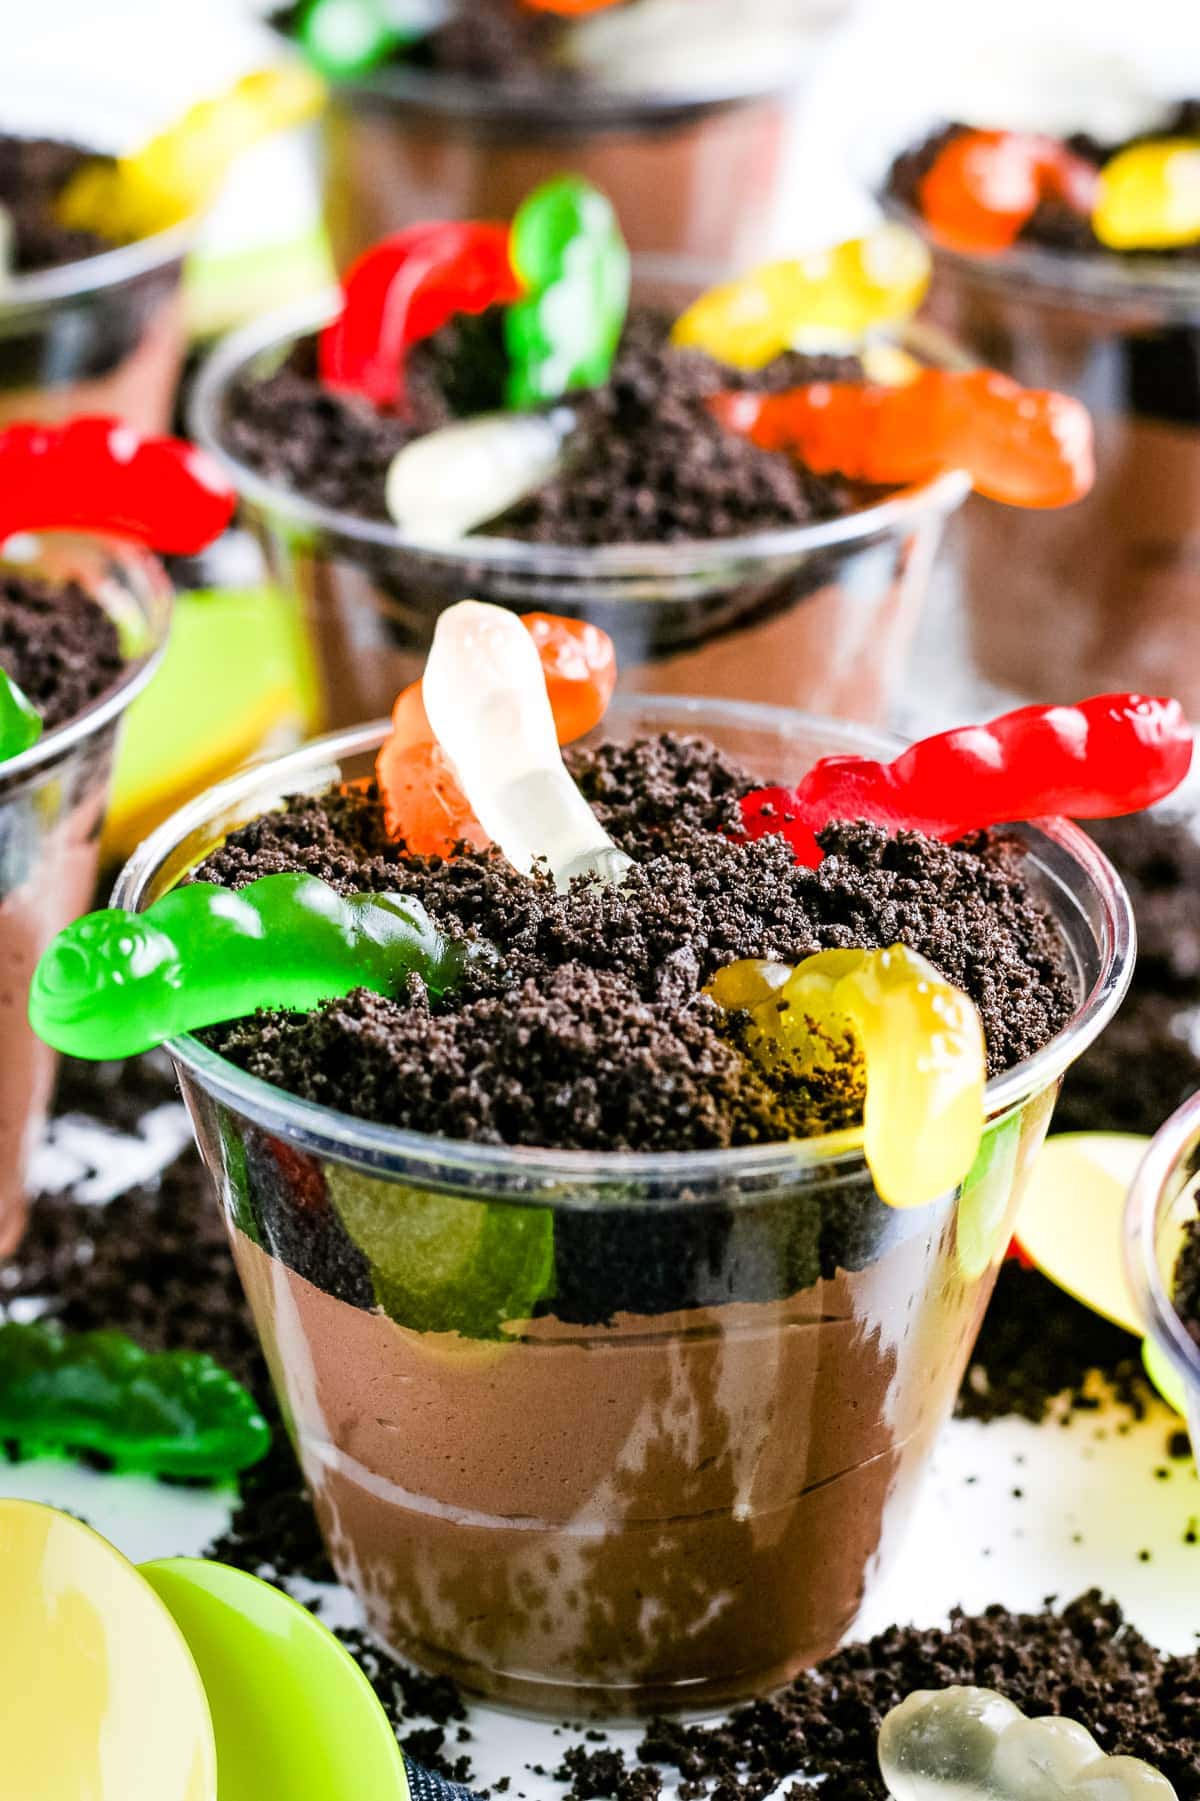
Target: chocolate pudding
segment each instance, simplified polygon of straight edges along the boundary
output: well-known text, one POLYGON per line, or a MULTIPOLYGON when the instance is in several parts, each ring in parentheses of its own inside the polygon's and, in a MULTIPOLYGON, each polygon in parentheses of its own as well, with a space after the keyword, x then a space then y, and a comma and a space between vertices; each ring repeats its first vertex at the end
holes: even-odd
MULTIPOLYGON (((825 945, 909 943, 973 996, 984 1022, 991 1075, 1001 1079, 1051 1042, 1067 1046, 1099 968, 1025 839, 980 834, 954 847, 850 822, 829 827, 819 869, 800 868, 780 838, 735 842, 738 797, 764 778, 795 779, 816 750, 745 723, 725 728, 731 750, 658 726, 648 704, 623 701, 603 731, 633 730, 568 752, 573 775, 611 834, 636 859, 621 887, 556 893, 546 876, 520 877, 494 851, 418 860, 387 838, 376 793, 346 758, 347 785, 329 789, 327 750, 303 754, 323 789, 262 812, 278 777, 245 777, 167 865, 233 888, 288 868, 318 874, 341 892, 410 893, 447 933, 493 942, 501 954, 433 1006, 418 982, 394 999, 361 991, 305 1014, 260 1013, 174 1047, 198 1135, 227 1207, 236 1258, 336 1568, 363 1599, 382 1643, 497 1699, 552 1711, 616 1713, 717 1704, 776 1684, 838 1643, 898 1543, 935 1435, 951 1407, 1070 1048, 1048 1074, 1008 1088, 963 1190, 907 1212, 883 1204, 856 1149, 827 1159, 802 1141, 856 1119, 861 1095, 855 1058, 839 1055, 809 1079, 748 1058, 738 1023, 700 992, 717 968, 747 954, 794 961, 825 945)), ((831 726, 821 751, 855 741, 831 726)), ((145 903, 126 875, 119 898, 145 903)))
POLYGON ((96 537, 48 534, 12 540, 7 560, 0 559, 0 666, 18 685, 43 719, 43 734, 34 746, 0 764, 0 1028, 6 1053, 0 1063, 0 1255, 8 1255, 19 1238, 24 1221, 26 1160, 39 1134, 58 1059, 32 1031, 27 1018, 29 985, 36 962, 54 935, 87 908, 93 896, 116 739, 123 710, 148 678, 164 645, 171 595, 160 566, 141 549, 96 537), (12 554, 19 541, 26 553, 18 560, 12 554))
MULTIPOLYGON (((1079 397, 1090 409, 1095 427, 1097 480, 1086 499, 1058 512, 1009 515, 980 500, 970 501, 963 522, 964 573, 973 652, 986 678, 1031 698, 1057 702, 1085 693, 1130 689, 1178 695, 1193 718, 1200 710, 1200 241, 1171 250, 1118 252, 1101 246, 1088 220, 1059 201, 1042 201, 1010 251, 988 258, 932 246, 936 273, 926 311, 980 359, 1030 386, 1055 388, 1079 397)), ((920 182, 939 150, 966 127, 943 128, 892 165, 888 199, 921 228, 920 182)), ((1198 135, 1200 104, 1189 100, 1146 137, 1198 135)), ((1081 135, 1065 140, 1069 149, 1097 167, 1123 147, 1081 135)))
MULTIPOLYGON (((588 20, 554 17, 515 0, 459 0, 441 26, 365 70, 333 79, 326 119, 326 217, 339 269, 380 238, 423 217, 507 217, 529 189, 566 167, 599 184, 617 203, 634 249, 723 260, 763 255, 774 223, 793 92, 806 79, 816 40, 842 8, 839 0, 748 0, 734 20, 723 0, 632 0, 588 20)), ((292 36, 304 7, 277 14, 276 27, 292 36)))
POLYGON ((92 232, 63 227, 56 218, 56 202, 73 175, 98 157, 79 146, 57 140, 0 135, 0 204, 11 223, 7 280, 0 285, 0 425, 29 418, 57 421, 87 413, 118 416, 145 432, 163 432, 169 425, 176 383, 183 358, 183 320, 180 287, 185 234, 177 230, 137 244, 122 245, 92 232))
POLYGON ((300 596, 315 648, 325 718, 346 725, 389 712, 396 693, 419 675, 440 611, 466 593, 520 610, 547 610, 596 622, 614 638, 625 685, 645 690, 761 700, 866 722, 882 720, 902 678, 942 529, 965 490, 956 474, 900 495, 808 471, 788 456, 763 450, 721 426, 708 410, 708 397, 724 387, 774 391, 809 380, 863 378, 857 357, 786 353, 752 375, 668 342, 670 324, 696 295, 696 285, 635 271, 634 303, 608 382, 570 397, 576 418, 563 471, 528 499, 452 546, 420 546, 388 521, 384 482, 390 460, 413 437, 502 406, 505 368, 501 310, 457 320, 414 349, 407 364, 406 416, 326 388, 317 375, 313 332, 283 337, 257 327, 225 346, 200 377, 194 419, 196 433, 237 486, 280 585, 300 596))

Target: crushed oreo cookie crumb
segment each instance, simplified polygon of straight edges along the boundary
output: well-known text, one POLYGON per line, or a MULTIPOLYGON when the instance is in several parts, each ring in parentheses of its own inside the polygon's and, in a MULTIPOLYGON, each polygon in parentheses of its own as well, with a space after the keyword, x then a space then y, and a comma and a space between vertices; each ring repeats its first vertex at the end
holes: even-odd
POLYGON ((0 667, 15 681, 40 714, 47 731, 68 722, 113 687, 124 667, 117 629, 109 614, 77 582, 55 583, 0 568, 0 667))

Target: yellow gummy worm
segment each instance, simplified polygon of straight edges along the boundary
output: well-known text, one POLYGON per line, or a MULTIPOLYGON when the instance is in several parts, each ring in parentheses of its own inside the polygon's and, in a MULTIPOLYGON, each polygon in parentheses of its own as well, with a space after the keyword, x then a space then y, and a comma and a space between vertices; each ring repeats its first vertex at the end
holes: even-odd
POLYGON ((58 204, 59 220, 68 227, 92 231, 117 241, 137 239, 162 231, 203 210, 214 199, 235 156, 264 136, 308 120, 321 109, 324 91, 319 80, 299 63, 287 63, 256 71, 242 78, 227 92, 194 105, 176 122, 133 153, 112 162, 89 163, 67 184, 58 204))
POLYGON ((1100 172, 1092 222, 1097 236, 1106 246, 1116 249, 1153 249, 1180 246, 1200 240, 1200 139, 1181 138, 1135 144, 1112 158, 1100 172))
POLYGON ((764 264, 741 279, 710 290, 685 311, 672 330, 672 342, 679 347, 698 348, 732 366, 748 370, 760 368, 809 334, 848 343, 857 341, 876 328, 901 321, 914 313, 924 296, 930 276, 930 255, 919 239, 902 226, 888 224, 865 236, 802 257, 764 264))
POLYGON ((865 1067, 864 1150, 878 1193, 889 1205, 904 1208, 924 1205, 957 1188, 974 1164, 982 1133, 986 1059, 982 1023, 969 997, 943 979, 925 959, 901 944, 883 950, 832 950, 819 953, 794 966, 751 959, 736 962, 717 973, 707 991, 722 1007, 749 1012, 751 1049, 768 1066, 783 1053, 802 1073, 824 1061, 820 1032, 852 1033, 862 1051, 865 1067))

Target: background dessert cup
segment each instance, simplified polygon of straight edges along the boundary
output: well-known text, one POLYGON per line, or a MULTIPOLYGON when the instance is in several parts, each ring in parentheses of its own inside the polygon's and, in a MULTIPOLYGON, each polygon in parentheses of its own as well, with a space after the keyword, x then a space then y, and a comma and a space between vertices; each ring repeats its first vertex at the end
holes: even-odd
MULTIPOLYGON (((946 520, 967 494, 967 478, 957 472, 842 518, 720 541, 572 548, 476 534, 453 547, 422 549, 390 524, 333 511, 260 474, 230 453, 227 425, 230 388, 246 371, 275 367, 297 340, 320 328, 338 304, 328 296, 295 312, 250 326, 222 344, 200 373, 194 397, 192 428, 239 490, 244 516, 259 536, 275 579, 299 600, 315 655, 324 719, 337 727, 387 713, 400 689, 420 675, 440 611, 466 594, 521 611, 543 610, 593 620, 613 636, 625 688, 759 700, 872 723, 882 722, 899 687, 946 520)), ((641 262, 636 270, 634 298, 678 312, 709 284, 707 278, 686 279, 677 265, 641 262)), ((936 337, 917 335, 912 345, 951 354, 936 337)))
POLYGON ((89 907, 93 894, 117 733, 126 707, 148 679, 164 646, 170 614, 170 589, 160 565, 138 548, 98 537, 49 534, 10 540, 0 548, 0 570, 40 575, 53 582, 80 581, 115 620, 128 661, 116 684, 74 719, 48 732, 31 749, 0 764, 0 1112, 0 1257, 12 1251, 24 1226, 26 1161, 43 1123, 58 1059, 30 1028, 26 1014, 30 981, 39 956, 57 932, 89 907))
MULTIPOLYGON (((1044 1134, 1061 1074, 1119 1004, 1133 955, 1128 903, 1109 865, 1076 828, 1055 821, 1028 837, 1032 880, 1058 917, 1078 976, 1079 1006, 1070 1026, 1037 1055, 989 1085, 985 1145, 962 1192, 906 1213, 877 1200, 855 1136, 721 1152, 593 1155, 464 1144, 365 1123, 297 1100, 242 1073, 189 1037, 170 1046, 204 1155, 224 1201, 235 1255, 334 1561, 383 1643, 502 1701, 566 1714, 709 1706, 769 1688, 834 1647, 898 1547, 933 1441, 949 1412, 1006 1244, 1022 1180, 1044 1134)), ((139 908, 170 887, 229 830, 294 792, 369 773, 382 727, 332 737, 211 791, 149 839, 119 879, 117 904, 139 908)), ((698 730, 764 778, 795 780, 822 753, 894 751, 880 736, 766 707, 626 696, 616 700, 597 736, 698 730)))
POLYGON ((0 286, 0 427, 18 420, 60 421, 82 414, 113 415, 148 433, 164 432, 170 424, 185 342, 181 278, 193 228, 184 226, 64 266, 14 276, 0 286))
POLYGON ((1200 1348, 1173 1304, 1174 1275, 1185 1229, 1200 1214, 1200 1095, 1195 1095, 1174 1113, 1155 1136, 1135 1178, 1128 1201, 1125 1220, 1126 1270, 1151 1345, 1159 1363, 1172 1373, 1184 1400, 1193 1448, 1200 1457, 1200 1348))
MULTIPOLYGON (((1178 695, 1192 718, 1200 716, 1200 262, 1069 253, 1022 244, 995 258, 958 255, 930 243, 936 273, 924 313, 981 361, 1035 388, 1049 387, 1074 395, 1089 407, 1095 428, 1097 479, 1088 497, 1057 512, 1013 512, 974 498, 965 509, 961 530, 965 598, 973 657, 986 679, 1034 699, 1057 702, 1080 694, 1130 688, 1178 695)), ((923 222, 906 210, 900 215, 918 230, 923 222)))

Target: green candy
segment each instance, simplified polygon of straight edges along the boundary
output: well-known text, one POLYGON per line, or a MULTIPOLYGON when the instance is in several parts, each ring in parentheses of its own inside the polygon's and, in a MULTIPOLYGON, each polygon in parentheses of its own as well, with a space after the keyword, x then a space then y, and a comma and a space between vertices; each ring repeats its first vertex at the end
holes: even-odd
POLYGON ((370 72, 393 54, 427 34, 438 21, 441 9, 425 0, 327 0, 312 0, 301 18, 296 34, 309 62, 327 79, 349 79, 370 72))
POLYGON ((511 224, 511 257, 514 269, 528 289, 526 296, 508 307, 505 316, 505 336, 510 365, 506 404, 517 410, 533 408, 556 399, 572 389, 600 385, 609 374, 627 314, 631 261, 614 210, 605 196, 578 176, 561 176, 540 186, 523 202, 511 224))
POLYGON ((39 741, 43 730, 42 718, 22 690, 4 671, 0 669, 0 763, 27 750, 39 741))
POLYGON ((392 995, 412 973, 420 975, 435 998, 458 984, 472 963, 495 959, 490 946, 452 940, 436 927, 418 901, 400 894, 340 896, 322 880, 297 872, 263 877, 236 891, 208 883, 192 883, 169 892, 141 914, 110 908, 86 916, 59 933, 42 956, 30 987, 29 1018, 37 1034, 63 1054, 99 1060, 135 1055, 173 1037, 266 1008, 305 1012, 361 987, 392 995))
POLYGON ((0 1325, 0 1439, 15 1442, 26 1456, 63 1451, 102 1453, 119 1471, 208 1480, 230 1477, 260 1460, 269 1449, 272 1431, 248 1391, 209 1356, 195 1352, 147 1353, 121 1333, 107 1330, 68 1336, 49 1323, 0 1325))

